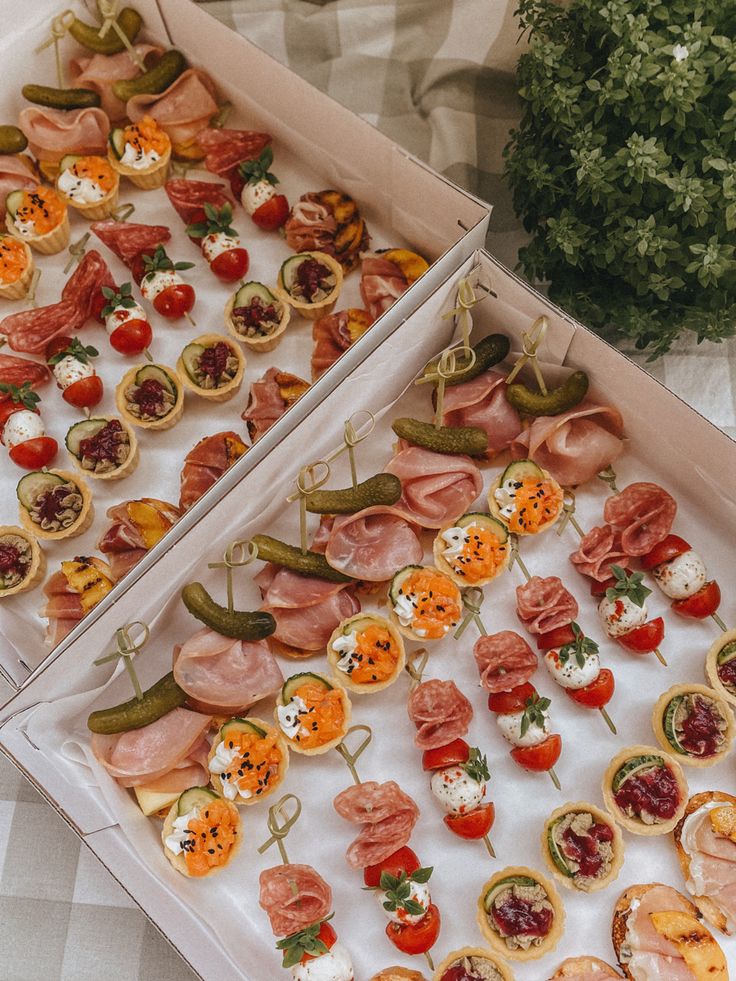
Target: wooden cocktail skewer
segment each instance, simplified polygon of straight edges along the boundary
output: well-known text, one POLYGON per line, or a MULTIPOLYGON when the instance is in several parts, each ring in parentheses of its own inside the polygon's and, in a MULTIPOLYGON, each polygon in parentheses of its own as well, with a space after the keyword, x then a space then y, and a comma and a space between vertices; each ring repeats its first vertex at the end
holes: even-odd
POLYGON ((290 864, 283 841, 300 816, 302 808, 301 801, 296 795, 288 793, 269 808, 267 824, 271 837, 257 848, 258 853, 262 854, 275 843, 277 845, 283 864, 290 864), (293 814, 289 815, 285 806, 292 801, 296 804, 293 814), (279 824, 279 818, 283 818, 283 823, 279 824))
POLYGON ((339 753, 343 758, 351 774, 356 785, 361 784, 361 780, 357 772, 356 765, 358 759, 368 746, 372 739, 372 731, 369 726, 362 724, 357 724, 348 729, 342 741, 335 747, 335 751, 339 753), (351 734, 358 731, 361 731, 367 734, 354 752, 350 752, 347 747, 346 741, 351 734))
POLYGON ((150 637, 150 629, 147 624, 141 621, 133 621, 116 630, 115 636, 118 650, 94 660, 94 665, 100 665, 121 659, 130 678, 134 689, 136 699, 141 701, 143 694, 132 660, 135 655, 139 653, 150 637), (135 642, 131 639, 131 631, 138 627, 144 632, 142 638, 135 642))

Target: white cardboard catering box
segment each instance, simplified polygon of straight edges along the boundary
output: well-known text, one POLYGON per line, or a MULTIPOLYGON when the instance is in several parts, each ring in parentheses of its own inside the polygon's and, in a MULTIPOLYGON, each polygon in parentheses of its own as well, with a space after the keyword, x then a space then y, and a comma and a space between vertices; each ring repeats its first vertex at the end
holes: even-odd
MULTIPOLYGON (((373 348, 465 257, 483 244, 490 207, 456 187, 330 98, 311 88, 300 78, 188 0, 139 0, 134 4, 144 17, 144 38, 182 49, 191 63, 211 71, 222 97, 234 105, 228 124, 272 134, 283 188, 292 202, 306 190, 334 186, 352 194, 359 203, 373 236, 373 247, 405 246, 424 254, 433 264, 360 341, 360 348, 373 348)), ((90 481, 97 512, 93 526, 80 538, 46 545, 49 577, 71 555, 92 554, 104 526, 104 510, 121 501, 146 496, 178 500, 178 473, 186 453, 200 437, 225 429, 246 430, 240 419, 250 385, 273 365, 309 379, 311 324, 294 317, 281 346, 271 354, 255 354, 246 348, 246 374, 239 396, 218 406, 187 395, 184 419, 169 432, 139 435, 142 460, 136 472, 121 482, 90 481)), ((0 41, 6 80, 0 99, 3 120, 12 121, 23 104, 19 85, 32 80, 56 85, 53 49, 32 53, 49 35, 51 18, 63 8, 59 0, 6 0, 2 10, 12 27, 0 41)), ((97 606, 54 651, 60 652, 118 600, 119 594, 176 541, 277 443, 349 371, 354 351, 320 378, 301 401, 192 508, 114 591, 97 606)), ((44 621, 36 614, 44 601, 41 587, 0 605, 0 626, 6 642, 0 647, 0 672, 13 688, 20 687, 51 654, 43 639, 44 621)), ((219 283, 202 262, 188 275, 197 292, 196 328, 152 316, 155 360, 173 366, 183 345, 201 331, 222 331, 222 311, 233 286, 219 283)), ((142 192, 123 182, 120 200, 136 204, 132 220, 168 225, 173 233, 169 253, 177 260, 197 257, 163 191, 142 192)), ((259 231, 239 207, 234 220, 252 257, 248 277, 271 282, 288 251, 280 236, 259 231)), ((88 326, 81 336, 100 350, 97 369, 105 384, 105 397, 96 412, 114 412, 113 392, 123 372, 136 361, 113 354, 102 328, 88 326)), ((61 446, 54 466, 67 466, 63 435, 80 414, 62 402, 52 383, 41 392, 47 425, 61 446)), ((17 523, 15 485, 22 474, 4 455, 0 465, 0 524, 17 523)), ((58 299, 67 252, 55 257, 42 257, 43 274, 36 298, 40 306, 58 299)), ((339 307, 360 306, 358 271, 347 276, 339 307)), ((118 283, 131 278, 128 270, 93 237, 87 248, 99 247, 118 283)), ((80 47, 68 36, 60 41, 63 63, 80 47)), ((87 22, 93 22, 93 0, 75 5, 87 22)), ((86 222, 73 215, 72 242, 86 230, 86 222)), ((195 179, 216 179, 202 169, 189 173, 195 179)), ((1 316, 24 306, 5 304, 1 316)))
MULTIPOLYGON (((728 624, 736 620, 736 590, 732 558, 722 547, 736 533, 736 497, 719 476, 736 470, 736 445, 637 366, 546 301, 485 252, 470 256, 406 321, 392 329, 374 352, 356 350, 352 372, 273 449, 264 463, 235 486, 139 579, 124 590, 116 604, 48 665, 0 713, 0 748, 26 774, 202 977, 269 981, 282 976, 265 916, 257 904, 258 872, 278 862, 277 854, 258 855, 257 847, 267 836, 265 806, 247 809, 244 820, 245 845, 233 866, 211 880, 194 882, 177 875, 163 858, 156 825, 141 815, 131 798, 93 765, 86 750, 85 720, 89 710, 129 698, 130 686, 122 670, 92 666, 94 658, 111 649, 115 628, 139 618, 151 626, 151 641, 136 663, 145 687, 170 668, 171 646, 197 629, 177 598, 182 584, 196 577, 215 593, 223 589, 221 572, 206 569, 230 541, 261 531, 298 541, 298 506, 284 504, 299 465, 325 456, 340 443, 344 418, 359 409, 371 410, 378 422, 358 451, 360 478, 381 469, 391 453, 390 421, 397 415, 430 416, 428 386, 412 386, 425 363, 452 340, 458 281, 471 274, 493 290, 474 310, 473 342, 491 332, 507 333, 518 353, 522 333, 541 312, 550 320, 541 356, 547 380, 556 381, 561 365, 587 370, 594 398, 618 406, 625 420, 627 448, 615 466, 620 487, 636 480, 655 480, 667 488, 679 502, 674 531, 695 544, 724 592, 721 614, 728 624)), ((525 563, 535 575, 559 574, 579 600, 581 628, 600 642, 602 661, 614 670, 618 687, 609 708, 619 731, 614 737, 598 715, 568 701, 540 666, 533 683, 552 700, 552 730, 563 734, 563 754, 556 768, 564 788, 559 794, 545 775, 525 773, 515 766, 488 712, 472 656, 473 625, 458 642, 448 638, 434 646, 425 677, 453 678, 472 702, 475 713, 468 741, 488 755, 497 818, 491 832, 498 859, 491 862, 480 843, 465 842, 448 834, 433 803, 406 712, 407 678, 372 698, 353 698, 353 722, 369 723, 375 738, 358 765, 362 779, 395 780, 420 804, 421 816, 410 843, 424 864, 433 865, 432 895, 443 914, 442 934, 433 951, 436 962, 458 946, 479 944, 474 907, 483 882, 506 864, 544 869, 538 842, 545 816, 565 800, 601 801, 600 781, 608 760, 626 745, 653 743, 650 718, 656 696, 678 681, 703 681, 703 657, 718 632, 712 623, 677 620, 657 591, 647 600, 651 616, 665 616, 667 669, 651 657, 638 657, 603 639, 587 584, 566 561, 578 541, 569 525, 560 538, 552 531, 522 545, 525 563)), ((312 863, 333 887, 336 930, 352 954, 359 981, 391 963, 413 964, 385 941, 383 912, 344 863, 343 851, 356 832, 334 813, 329 801, 351 781, 338 754, 292 759, 284 790, 300 795, 305 809, 287 842, 290 861, 312 863)), ((620 891, 633 883, 659 881, 685 888, 670 836, 643 838, 626 834, 626 861, 616 882, 593 896, 564 891, 568 927, 556 951, 538 961, 513 967, 518 981, 548 978, 564 957, 583 953, 615 961, 610 942, 611 914, 620 891)), ((517 628, 514 588, 521 580, 514 569, 486 588, 481 612, 488 631, 517 628)), ((732 758, 710 769, 685 768, 691 793, 712 789, 736 793, 732 758)), ((607 489, 596 480, 577 490, 577 518, 586 529, 598 522, 607 489)), ((243 609, 259 600, 247 571, 236 582, 236 607, 243 609)), ((345 486, 347 466, 343 457, 334 466, 334 486, 345 486)), ((736 939, 718 937, 729 961, 736 960, 736 939)), ((484 467, 484 490, 503 464, 484 467)), ((285 672, 305 669, 298 663, 281 661, 285 672)), ((306 663, 320 671, 322 656, 306 663)))

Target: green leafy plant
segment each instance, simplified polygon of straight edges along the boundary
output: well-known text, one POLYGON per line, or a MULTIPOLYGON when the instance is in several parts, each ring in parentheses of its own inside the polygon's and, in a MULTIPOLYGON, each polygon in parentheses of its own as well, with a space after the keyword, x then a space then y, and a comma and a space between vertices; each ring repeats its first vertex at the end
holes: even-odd
POLYGON ((583 668, 588 657, 599 654, 599 647, 597 643, 590 638, 586 638, 578 624, 574 621, 570 624, 575 640, 563 646, 560 650, 558 656, 560 663, 566 664, 573 656, 579 668, 583 668))
POLYGON ((514 205, 532 239, 519 255, 528 276, 548 283, 551 298, 602 333, 613 338, 630 338, 653 359, 665 353, 683 331, 695 331, 698 341, 717 341, 736 333, 736 163, 733 152, 736 129, 736 0, 708 3, 691 0, 575 0, 564 7, 551 0, 519 0, 521 26, 530 33, 530 51, 519 60, 517 79, 524 113, 504 152, 514 205))
POLYGON ((606 589, 606 597, 611 603, 620 598, 628 598, 638 607, 643 607, 646 597, 651 594, 652 590, 643 584, 644 573, 640 572, 627 573, 625 569, 617 565, 611 565, 611 571, 613 572, 615 581, 613 585, 606 589))

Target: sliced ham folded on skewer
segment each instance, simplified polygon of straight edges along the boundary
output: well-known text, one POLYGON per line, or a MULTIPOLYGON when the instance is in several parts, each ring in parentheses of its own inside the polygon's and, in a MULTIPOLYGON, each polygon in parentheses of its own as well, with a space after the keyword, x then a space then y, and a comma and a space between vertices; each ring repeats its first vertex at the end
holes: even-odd
POLYGON ((180 477, 180 495, 179 506, 182 511, 186 511, 247 451, 247 447, 235 432, 226 431, 202 438, 186 456, 180 477))
POLYGON ((634 557, 644 556, 669 534, 677 511, 677 505, 675 499, 659 485, 649 482, 635 482, 620 492, 606 499, 604 506, 604 520, 621 534, 621 549, 626 555, 634 557))
POLYGON ((491 693, 509 691, 530 681, 538 666, 538 658, 525 639, 515 632, 506 630, 495 634, 483 635, 476 640, 473 651, 479 673, 481 687, 491 693))
POLYGON ((165 91, 155 94, 138 94, 126 102, 126 113, 132 122, 138 122, 146 115, 153 117, 170 138, 176 150, 194 142, 197 136, 207 125, 218 110, 215 86, 209 75, 201 69, 186 69, 165 91))
POLYGON ((532 576, 528 582, 516 587, 517 607, 517 616, 529 632, 535 634, 543 634, 561 627, 568 625, 576 619, 579 609, 577 602, 574 597, 564 586, 558 576, 544 577, 532 576))
POLYGON ((480 428, 488 434, 488 450, 486 455, 489 460, 510 446, 522 434, 522 423, 517 410, 505 399, 506 379, 500 373, 490 370, 467 382, 447 388, 445 392, 442 423, 447 426, 480 428))
POLYGON ((407 706, 409 717, 416 727, 415 745, 422 750, 438 748, 466 735, 473 715, 471 703, 452 681, 444 681, 432 679, 416 686, 410 694, 407 706))
POLYGON ((108 509, 107 516, 112 522, 99 541, 98 547, 106 556, 117 581, 141 560, 148 550, 154 546, 181 516, 182 512, 175 505, 152 498, 144 498, 139 500, 123 502, 108 509))
MULTIPOLYGON (((127 50, 115 54, 109 55, 96 53, 91 55, 80 55, 70 60, 70 77, 72 87, 95 90, 101 96, 101 107, 112 123, 124 120, 126 115, 126 103, 116 97, 112 89, 113 82, 136 79, 142 72, 127 50)), ((158 46, 147 44, 136 44, 133 49, 144 62, 151 54, 160 54, 163 50, 158 46)))
POLYGON ((29 156, 17 154, 11 155, 0 155, 0 219, 5 214, 5 202, 8 194, 12 191, 18 189, 30 189, 38 185, 38 180, 33 171, 33 164, 29 156))
POLYGON ((396 570, 408 565, 421 563, 424 552, 424 548, 411 526, 399 511, 390 506, 373 506, 351 515, 338 515, 333 522, 324 553, 327 560, 332 567, 355 578, 370 582, 382 582, 391 579, 396 570))
POLYGON ((309 387, 309 383, 295 375, 281 371, 277 368, 269 368, 263 377, 251 384, 247 408, 241 416, 246 422, 251 441, 255 443, 301 396, 309 387))
POLYGON ((614 564, 626 569, 632 559, 623 551, 620 531, 608 525, 598 527, 594 527, 582 538, 578 549, 570 555, 570 560, 578 572, 591 578, 598 582, 604 582, 614 576, 610 566, 614 564))
POLYGON ((276 693, 282 686, 284 679, 278 664, 265 642, 247 642, 222 636, 205 626, 182 644, 175 647, 173 672, 176 682, 190 697, 189 703, 199 711, 222 715, 238 715, 263 698, 276 693))
POLYGON ((144 784, 137 785, 139 790, 157 794, 179 794, 194 786, 206 786, 210 778, 208 766, 208 759, 210 744, 207 738, 203 737, 190 751, 185 759, 170 771, 144 784))
POLYGON ((72 110, 62 110, 37 106, 23 108, 19 115, 19 126, 28 140, 30 152, 40 161, 57 165, 66 154, 94 155, 106 156, 108 134, 110 129, 110 120, 102 108, 84 108, 72 110))
POLYGON ((481 473, 469 457, 436 453, 420 447, 406 445, 402 440, 399 444, 400 449, 383 470, 398 477, 402 484, 402 497, 394 508, 409 521, 425 528, 439 528, 468 512, 484 486, 481 473))
POLYGON ((561 485, 570 487, 585 483, 616 460, 623 451, 623 419, 615 407, 598 405, 586 399, 574 408, 557 416, 543 416, 535 418, 530 427, 522 432, 511 444, 512 457, 519 459, 531 459, 539 466, 547 470, 561 485))
POLYGON ((362 869, 380 862, 408 843, 419 815, 419 809, 414 801, 393 780, 382 783, 369 781, 348 788, 336 796, 333 803, 339 815, 352 823, 361 825, 361 830, 346 851, 346 860, 352 869, 362 869))
POLYGON ((361 611, 360 603, 354 594, 354 588, 349 584, 331 582, 323 579, 301 575, 286 569, 269 564, 254 578, 261 591, 263 601, 261 609, 272 614, 277 622, 276 631, 269 640, 270 644, 282 645, 288 650, 275 649, 293 656, 305 656, 324 649, 332 633, 341 621, 361 611))
POLYGON ((112 735, 92 734, 91 744, 94 755, 117 782, 123 787, 150 786, 183 764, 189 766, 191 754, 200 748, 203 737, 210 726, 211 717, 178 707, 149 725, 123 733, 112 735))
MULTIPOLYGON (((0 353, 0 383, 20 387, 26 382, 30 382, 31 388, 34 390, 48 382, 51 377, 50 369, 45 365, 23 358, 15 357, 11 355, 0 353)), ((8 393, 0 392, 0 403, 4 402, 11 397, 8 393)))
POLYGON ((332 908, 332 892, 330 887, 312 866, 300 864, 284 864, 262 871, 259 877, 259 904, 268 916, 273 932, 276 936, 287 936, 297 933, 328 916, 332 908))

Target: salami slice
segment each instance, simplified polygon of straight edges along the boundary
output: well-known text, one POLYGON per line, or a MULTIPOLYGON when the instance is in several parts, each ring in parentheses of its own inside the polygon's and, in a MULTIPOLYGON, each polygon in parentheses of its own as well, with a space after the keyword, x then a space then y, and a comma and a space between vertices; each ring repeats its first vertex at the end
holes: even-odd
POLYGON ((473 654, 479 671, 481 687, 487 691, 493 693, 508 691, 529 681, 538 667, 538 658, 525 639, 513 631, 505 630, 494 634, 482 636, 477 639, 473 649, 473 654))
POLYGON ((237 198, 240 194, 245 182, 238 172, 238 165, 243 161, 258 159, 263 149, 272 141, 269 134, 251 131, 209 127, 198 133, 197 142, 206 154, 204 164, 208 171, 229 180, 233 194, 237 198))
POLYGON ((647 482, 635 482, 619 493, 607 499, 604 508, 604 520, 621 533, 621 547, 625 554, 631 557, 645 555, 669 534, 677 511, 677 504, 673 497, 658 484, 647 482))
POLYGON ((62 290, 61 300, 75 303, 79 312, 79 321, 77 329, 98 313, 104 302, 101 292, 103 287, 118 289, 106 262, 97 250, 91 249, 84 255, 62 290))
POLYGON ((466 734, 473 716, 472 705, 466 697, 457 687, 454 682, 432 679, 417 686, 410 694, 407 707, 410 718, 417 728, 415 739, 416 746, 423 750, 441 747, 466 734))
POLYGON ((299 932, 308 926, 324 918, 330 913, 332 905, 332 892, 330 887, 311 865, 283 864, 263 871, 259 877, 259 904, 268 916, 273 932, 276 936, 286 936, 299 932))
POLYGON ((578 550, 570 555, 570 560, 578 572, 591 578, 598 582, 603 582, 612 577, 611 565, 616 564, 625 568, 630 564, 630 558, 623 550, 621 544, 621 532, 608 525, 592 528, 581 540, 578 550))
MULTIPOLYGON (((0 353, 0 383, 20 387, 26 382, 30 382, 31 388, 36 389, 50 380, 51 372, 47 366, 27 359, 0 353)), ((8 394, 0 392, 0 404, 9 398, 8 394)))
POLYGON ((155 250, 156 246, 168 242, 172 236, 170 230, 167 226, 105 220, 91 223, 90 229, 128 268, 132 268, 133 260, 143 252, 155 250))
POLYGON ((403 792, 395 781, 380 783, 369 781, 359 785, 349 787, 336 796, 333 803, 338 814, 349 821, 362 826, 359 834, 347 849, 346 855, 347 863, 356 870, 379 863, 408 842, 419 815, 419 809, 413 799, 403 792))
POLYGON ((531 634, 542 634, 569 624, 577 617, 579 608, 576 600, 557 576, 545 577, 533 576, 528 582, 516 588, 517 604, 517 616, 531 634))
POLYGON ((181 178, 175 178, 166 182, 165 188, 168 198, 179 216, 186 225, 196 222, 205 221, 204 205, 209 204, 219 211, 225 204, 232 204, 224 189, 225 185, 218 182, 193 180, 181 178))

